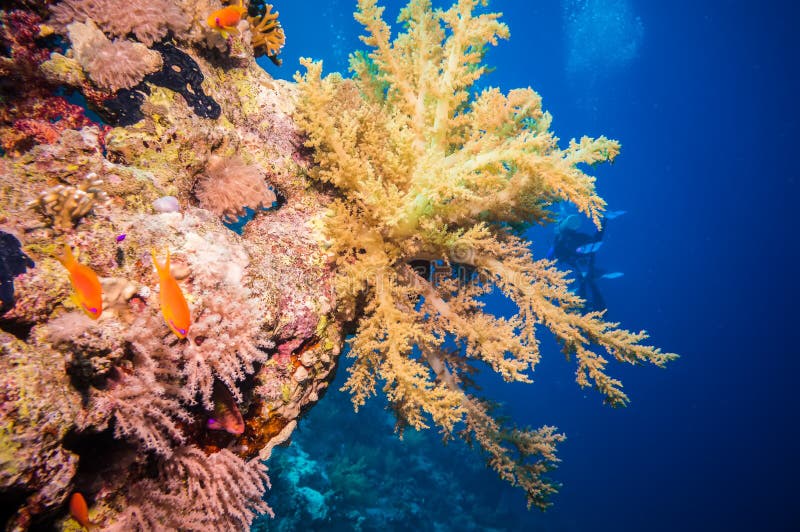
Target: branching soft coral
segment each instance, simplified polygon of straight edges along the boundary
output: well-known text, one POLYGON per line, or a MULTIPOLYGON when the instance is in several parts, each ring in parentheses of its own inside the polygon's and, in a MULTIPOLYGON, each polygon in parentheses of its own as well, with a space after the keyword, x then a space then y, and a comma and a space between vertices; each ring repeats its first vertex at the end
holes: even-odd
POLYGON ((322 79, 322 64, 303 60, 308 72, 297 80, 301 91, 296 119, 306 132, 318 165, 312 176, 339 190, 327 220, 327 234, 340 272, 336 292, 344 316, 361 315, 350 353, 355 359, 346 386, 358 408, 381 381, 400 423, 422 428, 430 418, 449 436, 457 432, 483 449, 489 464, 505 479, 525 490, 529 503, 544 508, 555 488, 543 475, 556 464, 555 445, 564 438, 551 427, 528 431, 504 427, 491 416, 489 404, 467 393, 473 372, 483 362, 508 381, 527 381, 540 356, 535 326, 544 325, 578 361, 577 382, 582 386, 594 385, 613 406, 624 405, 627 400, 619 382, 605 374, 606 359, 594 349, 601 348, 619 361, 663 365, 675 356, 641 344, 647 335, 620 329, 602 319, 602 313, 581 313, 583 301, 569 291, 565 275, 547 260, 534 261, 526 243, 507 229, 513 225, 548 221, 547 209, 553 202, 569 200, 599 226, 605 202, 595 192, 594 179, 577 166, 614 160, 620 144, 605 138, 572 140, 563 150, 550 130, 551 115, 542 110, 540 97, 531 89, 517 89, 505 94, 490 88, 476 94, 472 87, 485 71, 482 61, 486 48, 509 34, 495 13, 474 14, 478 0, 460 0, 448 10, 433 10, 429 0, 412 0, 399 14, 405 29, 393 42, 376 0, 360 0, 356 18, 367 29, 363 40, 373 51, 351 56, 352 80, 335 74, 322 79), (408 265, 417 258, 469 265, 479 280, 473 283, 433 282, 408 265), (516 303, 517 314, 505 320, 486 314, 478 298, 494 286, 516 303))
POLYGON ((246 462, 228 450, 223 450, 207 456, 202 450, 192 446, 180 448, 172 457, 160 463, 157 479, 144 479, 130 487, 127 494, 126 508, 119 519, 108 529, 114 531, 132 531, 171 530, 232 532, 248 529, 257 514, 273 512, 262 498, 269 483, 265 466, 257 460, 246 462))
POLYGON ((193 324, 187 345, 182 348, 182 357, 184 364, 182 371, 186 379, 185 388, 193 394, 198 391, 207 410, 213 410, 212 396, 214 376, 222 381, 237 399, 241 399, 237 383, 254 372, 254 364, 266 362, 269 356, 258 348, 260 342, 259 311, 254 301, 232 289, 226 292, 209 295, 203 298, 203 308, 193 324))

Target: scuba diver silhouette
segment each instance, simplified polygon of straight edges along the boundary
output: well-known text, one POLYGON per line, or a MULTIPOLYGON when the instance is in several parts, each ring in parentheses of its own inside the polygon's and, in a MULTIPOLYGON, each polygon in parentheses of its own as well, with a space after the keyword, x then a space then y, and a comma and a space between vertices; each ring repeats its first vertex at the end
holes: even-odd
MULTIPOLYGON (((554 242, 547 255, 548 259, 556 258, 559 262, 569 265, 575 273, 578 284, 576 294, 585 301, 586 308, 590 310, 602 310, 606 308, 604 299, 596 284, 597 279, 615 279, 623 276, 623 272, 612 272, 608 273, 595 266, 596 254, 602 245, 606 226, 605 222, 600 230, 595 229, 594 233, 588 233, 580 230, 582 223, 581 218, 575 214, 566 215, 562 210, 561 217, 556 225, 554 242)), ((606 221, 619 217, 627 211, 610 211, 604 217, 606 221)))

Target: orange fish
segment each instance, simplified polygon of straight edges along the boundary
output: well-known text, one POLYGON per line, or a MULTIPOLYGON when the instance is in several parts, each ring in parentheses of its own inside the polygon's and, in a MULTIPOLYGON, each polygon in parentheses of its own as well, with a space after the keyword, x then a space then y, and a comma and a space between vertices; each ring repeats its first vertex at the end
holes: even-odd
POLYGON ((243 433, 245 429, 245 425, 240 411, 232 395, 226 386, 218 381, 215 380, 213 390, 214 414, 208 419, 208 427, 212 430, 224 430, 230 434, 239 435, 243 433))
POLYGON ((247 13, 247 9, 242 5, 242 0, 240 0, 238 5, 230 5, 214 12, 207 17, 207 23, 211 28, 220 32, 226 40, 229 32, 234 33, 238 33, 237 26, 242 19, 243 15, 247 13))
POLYGON ((77 303, 91 319, 98 319, 102 312, 102 288, 96 273, 90 268, 77 262, 70 247, 65 243, 63 255, 56 257, 70 274, 71 283, 75 292, 74 298, 77 303))
POLYGON ((79 492, 74 492, 70 498, 69 509, 71 516, 81 525, 88 530, 92 530, 97 527, 89 520, 87 503, 84 498, 79 492))
POLYGON ((160 301, 162 314, 167 324, 179 339, 185 339, 191 322, 190 311, 185 298, 177 282, 170 272, 170 254, 168 249, 165 262, 162 266, 156 258, 155 249, 151 253, 153 261, 159 276, 160 284, 160 301))

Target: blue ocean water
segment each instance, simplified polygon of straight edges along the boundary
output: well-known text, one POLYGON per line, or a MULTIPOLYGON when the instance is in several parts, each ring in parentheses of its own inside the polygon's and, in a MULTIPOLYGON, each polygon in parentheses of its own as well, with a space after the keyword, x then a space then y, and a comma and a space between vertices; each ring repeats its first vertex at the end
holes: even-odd
MULTIPOLYGON (((632 329, 647 328, 654 343, 682 357, 665 369, 612 365, 611 375, 621 378, 632 401, 625 410, 606 407, 597 393, 574 385, 574 366, 563 359, 555 345, 547 344, 532 385, 508 385, 488 379, 483 392, 504 402, 507 410, 520 425, 556 424, 569 437, 560 449, 561 465, 551 476, 563 485, 548 512, 526 511, 523 493, 505 485, 473 455, 454 442, 444 447, 435 434, 408 434, 402 443, 392 433, 392 423, 379 399, 353 415, 346 393, 337 391, 346 374, 341 368, 329 393, 300 426, 290 447, 277 450, 270 466, 275 485, 268 499, 280 517, 257 525, 272 530, 596 530, 800 530, 796 379, 800 369, 796 332, 798 325, 798 171, 795 162, 799 130, 798 9, 793 2, 593 0, 494 1, 489 8, 503 12, 512 34, 486 57, 495 70, 480 83, 506 89, 531 86, 543 96, 545 108, 554 115, 553 128, 565 143, 570 137, 606 135, 621 140, 624 150, 614 165, 597 169, 599 191, 612 208, 628 212, 609 224, 597 264, 625 276, 599 282, 612 319, 632 329)), ((287 37, 283 67, 265 66, 275 77, 291 78, 301 55, 325 60, 325 71, 346 71, 348 53, 362 47, 352 13, 355 2, 275 2, 287 37)), ((553 238, 552 227, 530 230, 535 256, 544 256, 553 238)), ((393 20, 402 2, 392 0, 387 12, 393 20)), ((504 312, 500 299, 492 302, 497 312, 504 312)))

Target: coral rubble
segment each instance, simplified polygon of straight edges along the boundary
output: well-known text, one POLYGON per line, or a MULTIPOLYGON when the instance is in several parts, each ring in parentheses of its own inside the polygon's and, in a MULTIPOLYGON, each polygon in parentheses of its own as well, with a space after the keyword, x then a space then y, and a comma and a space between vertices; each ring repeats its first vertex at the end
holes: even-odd
MULTIPOLYGON (((508 33, 495 14, 474 15, 475 0, 461 0, 448 11, 434 11, 426 0, 414 0, 401 12, 407 31, 392 42, 375 1, 360 0, 357 18, 366 28, 371 53, 353 55, 354 80, 321 76, 321 64, 307 61, 308 73, 295 84, 272 79, 254 60, 264 54, 275 62, 286 37, 270 4, 249 1, 249 17, 224 34, 209 27, 206 17, 224 6, 217 0, 65 0, 13 2, 17 9, 0 9, 0 98, 0 267, 3 311, 0 320, 0 518, 8 530, 76 528, 66 503, 75 492, 88 502, 88 523, 110 530, 241 530, 270 509, 264 499, 269 483, 264 464, 276 446, 287 442, 302 415, 326 393, 348 333, 354 363, 347 385, 359 407, 381 382, 400 425, 424 428, 431 422, 480 446, 503 478, 525 489, 530 504, 546 506, 555 486, 543 475, 556 463, 555 446, 564 437, 552 427, 523 431, 498 422, 489 403, 471 393, 470 374, 483 362, 509 381, 526 381, 539 356, 535 324, 549 328, 578 362, 578 384, 596 386, 615 406, 627 402, 618 382, 605 374, 606 360, 592 349, 597 345, 623 362, 664 364, 674 356, 641 344, 646 335, 621 330, 598 313, 585 313, 552 262, 533 260, 526 242, 506 229, 510 224, 547 221, 547 206, 566 198, 600 224, 604 204, 578 165, 614 159, 620 147, 614 140, 583 138, 560 150, 538 96, 531 90, 470 92, 482 72, 483 49, 508 33), (463 284, 423 276, 411 266, 422 259, 469 266, 484 282, 463 284), (504 320, 485 312, 479 298, 494 285, 519 307, 518 315, 504 320), (82 272, 89 272, 95 304, 80 299, 81 285, 57 260, 65 246, 75 251, 82 272), (185 324, 177 325, 161 294, 179 299, 185 324), (159 284, 152 256, 171 256, 160 274, 170 285, 159 284), (214 418, 228 412, 227 426, 214 418)), ((303 493, 317 517, 328 513, 321 494, 303 493)))

